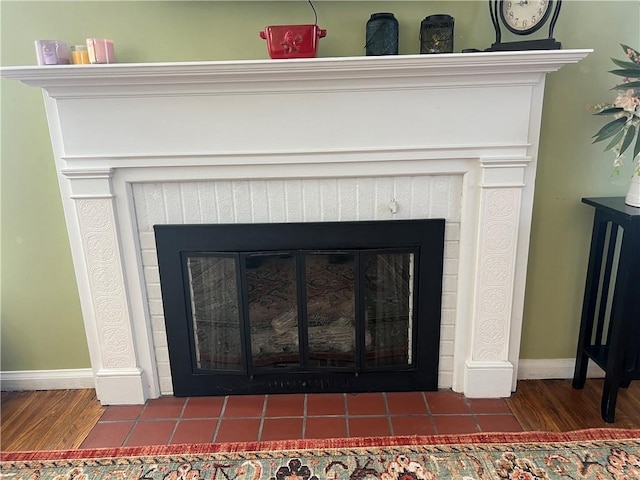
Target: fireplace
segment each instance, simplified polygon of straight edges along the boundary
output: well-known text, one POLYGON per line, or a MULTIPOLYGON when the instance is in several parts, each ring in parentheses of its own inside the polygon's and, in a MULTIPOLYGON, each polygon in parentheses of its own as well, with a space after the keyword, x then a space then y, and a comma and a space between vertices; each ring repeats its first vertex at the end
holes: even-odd
POLYGON ((322 222, 274 224, 155 225, 155 230, 174 395, 316 392, 341 392, 433 390, 437 389, 445 219, 366 222, 322 222))
POLYGON ((132 404, 173 392, 153 229, 153 224, 288 223, 446 219, 438 376, 438 388, 452 388, 471 397, 508 397, 516 384, 538 146, 546 74, 586 57, 588 49, 458 54, 178 63, 11 67, 2 69, 2 75, 43 89, 97 395, 103 404, 132 404))

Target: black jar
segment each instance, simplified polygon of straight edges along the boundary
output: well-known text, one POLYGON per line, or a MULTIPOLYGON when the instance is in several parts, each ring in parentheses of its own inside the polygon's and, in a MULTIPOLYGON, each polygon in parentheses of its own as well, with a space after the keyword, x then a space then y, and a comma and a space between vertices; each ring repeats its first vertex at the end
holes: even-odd
POLYGON ((394 55, 398 54, 398 41, 399 31, 398 22, 392 13, 374 13, 367 22, 366 27, 366 40, 365 47, 367 56, 372 55, 394 55))
POLYGON ((452 16, 443 14, 429 16, 423 19, 420 26, 420 54, 446 53, 453 53, 454 31, 454 19, 452 16))

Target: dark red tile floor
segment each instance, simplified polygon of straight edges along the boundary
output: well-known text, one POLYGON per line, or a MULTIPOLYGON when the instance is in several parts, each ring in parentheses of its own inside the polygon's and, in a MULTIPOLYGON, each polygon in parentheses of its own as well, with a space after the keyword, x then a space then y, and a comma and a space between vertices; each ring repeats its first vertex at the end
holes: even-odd
POLYGON ((246 396, 177 398, 173 397, 161 397, 140 406, 109 406, 81 446, 85 448, 153 445, 166 444, 326 438, 367 436, 449 434, 495 431, 522 431, 521 427, 503 399, 467 399, 463 395, 448 391, 432 392, 331 394, 255 395, 246 396))

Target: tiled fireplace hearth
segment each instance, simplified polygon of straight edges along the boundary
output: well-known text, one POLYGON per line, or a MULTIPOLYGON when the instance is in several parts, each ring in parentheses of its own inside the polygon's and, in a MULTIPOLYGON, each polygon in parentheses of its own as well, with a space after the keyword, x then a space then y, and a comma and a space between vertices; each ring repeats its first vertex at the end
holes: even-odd
POLYGON ((334 58, 281 61, 255 61, 27 67, 3 68, 2 75, 43 89, 98 398, 105 404, 136 404, 172 391, 172 386, 153 232, 153 224, 273 223, 445 218, 446 222, 438 385, 476 397, 508 397, 516 383, 530 227, 545 75, 588 55, 586 49, 417 56, 334 58))

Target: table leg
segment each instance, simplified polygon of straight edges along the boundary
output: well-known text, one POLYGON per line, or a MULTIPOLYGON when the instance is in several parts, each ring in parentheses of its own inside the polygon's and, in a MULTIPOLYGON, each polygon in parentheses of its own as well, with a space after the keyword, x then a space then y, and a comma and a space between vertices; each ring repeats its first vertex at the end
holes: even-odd
POLYGON ((577 389, 583 388, 585 384, 588 364, 589 359, 585 351, 585 347, 589 346, 595 315, 596 303, 601 269, 605 238, 607 227, 607 223, 602 217, 599 211, 596 211, 594 219, 584 296, 582 314, 573 381, 573 387, 577 389))

